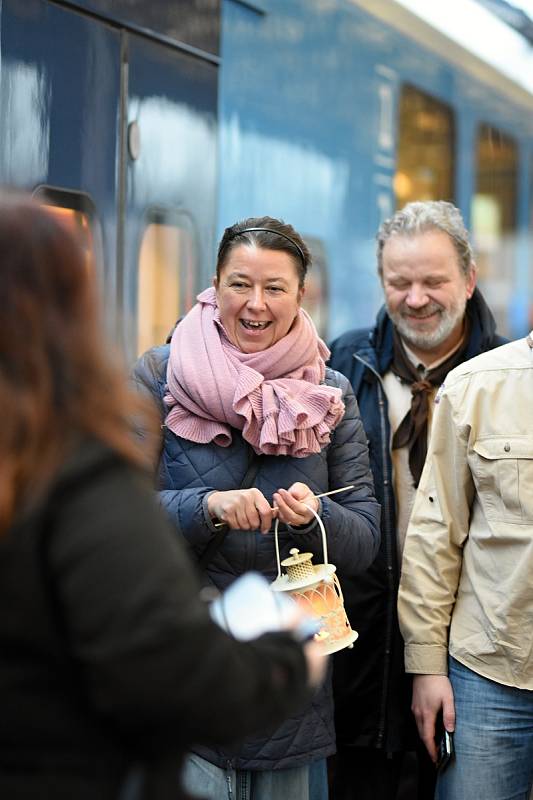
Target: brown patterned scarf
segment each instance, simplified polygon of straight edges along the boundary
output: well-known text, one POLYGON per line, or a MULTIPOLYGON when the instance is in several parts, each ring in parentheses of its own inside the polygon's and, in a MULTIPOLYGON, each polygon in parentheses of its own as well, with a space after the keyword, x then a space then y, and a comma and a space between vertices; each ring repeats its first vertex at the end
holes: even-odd
POLYGON ((394 355, 391 367, 392 372, 404 383, 410 384, 412 395, 411 407, 399 426, 393 437, 392 448, 396 449, 407 446, 409 450, 409 466, 416 489, 420 480, 427 452, 429 397, 435 387, 439 387, 449 372, 465 360, 468 341, 469 323, 468 319, 462 346, 443 362, 433 369, 428 369, 423 378, 419 373, 406 353, 401 337, 394 327, 393 336, 394 355))

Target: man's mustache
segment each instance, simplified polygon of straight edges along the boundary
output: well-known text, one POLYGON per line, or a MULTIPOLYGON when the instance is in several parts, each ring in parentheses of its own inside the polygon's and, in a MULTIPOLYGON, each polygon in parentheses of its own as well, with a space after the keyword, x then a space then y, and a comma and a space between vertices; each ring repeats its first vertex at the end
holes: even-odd
POLYGON ((402 304, 399 310, 402 315, 407 315, 411 317, 419 318, 423 318, 431 315, 438 312, 442 312, 445 310, 441 305, 434 303, 428 305, 421 309, 413 309, 406 304, 402 304))

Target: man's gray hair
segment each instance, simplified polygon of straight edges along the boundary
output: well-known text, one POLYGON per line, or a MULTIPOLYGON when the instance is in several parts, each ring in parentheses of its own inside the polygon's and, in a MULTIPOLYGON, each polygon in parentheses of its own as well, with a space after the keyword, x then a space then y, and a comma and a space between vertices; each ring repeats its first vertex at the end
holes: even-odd
POLYGON ((390 237, 398 235, 412 236, 434 230, 442 231, 450 237, 459 257, 459 264, 465 276, 469 275, 474 264, 472 247, 469 238, 461 213, 457 207, 446 201, 409 202, 405 207, 383 222, 377 233, 377 251, 378 273, 382 278, 383 270, 383 248, 390 237))

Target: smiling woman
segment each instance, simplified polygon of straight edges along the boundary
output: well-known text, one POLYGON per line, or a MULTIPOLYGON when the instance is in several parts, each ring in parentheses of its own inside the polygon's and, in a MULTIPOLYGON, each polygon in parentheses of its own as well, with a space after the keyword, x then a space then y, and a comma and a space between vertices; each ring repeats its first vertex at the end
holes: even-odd
MULTIPOLYGON (((348 382, 324 364, 330 353, 301 304, 311 255, 304 241, 291 226, 270 217, 246 219, 226 230, 219 247, 214 286, 199 294, 197 303, 176 328, 169 346, 149 351, 138 364, 135 375, 139 385, 157 398, 164 412, 164 438, 160 467, 160 500, 174 522, 178 534, 186 539, 212 585, 222 590, 244 571, 256 570, 273 580, 277 571, 273 539, 267 536, 276 517, 281 521, 280 549, 283 559, 295 545, 321 557, 322 547, 315 512, 327 519, 331 555, 342 575, 353 575, 368 567, 378 547, 378 507, 374 499, 364 432, 348 382), (314 496, 350 485, 351 490, 320 499, 314 496)), ((308 768, 313 761, 325 773, 325 757, 335 752, 330 688, 326 686, 300 716, 292 717, 270 736, 248 740, 237 749, 195 748, 186 770, 190 793, 214 799, 228 794, 228 780, 235 796, 245 796, 246 786, 256 800, 273 797, 308 798, 308 768)))

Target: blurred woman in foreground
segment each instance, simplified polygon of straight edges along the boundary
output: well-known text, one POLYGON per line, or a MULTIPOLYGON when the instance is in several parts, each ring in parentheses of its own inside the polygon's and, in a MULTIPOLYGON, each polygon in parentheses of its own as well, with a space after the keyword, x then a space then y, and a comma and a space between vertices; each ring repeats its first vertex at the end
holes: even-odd
MULTIPOLYGON (((3 420, 0 437, 0 797, 105 800, 117 797, 133 764, 144 764, 144 798, 180 797, 178 773, 181 753, 195 742, 224 742, 278 721, 309 697, 305 653, 289 634, 271 634, 250 645, 234 642, 210 622, 181 546, 156 508, 144 469, 148 457, 138 450, 130 424, 144 414, 107 358, 101 338, 92 282, 74 238, 44 210, 24 197, 0 198, 0 405, 3 420)), ((322 669, 313 653, 308 661, 316 683, 322 669)))

